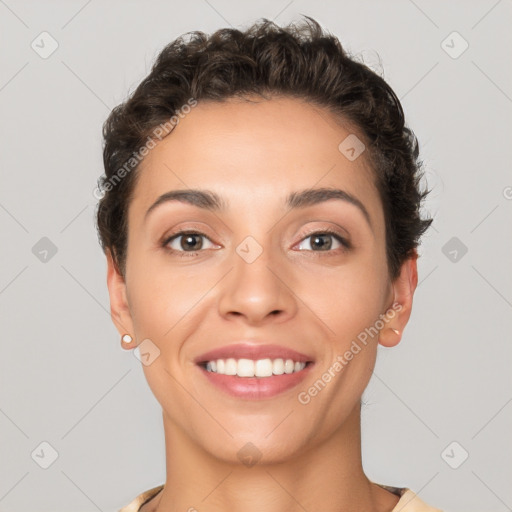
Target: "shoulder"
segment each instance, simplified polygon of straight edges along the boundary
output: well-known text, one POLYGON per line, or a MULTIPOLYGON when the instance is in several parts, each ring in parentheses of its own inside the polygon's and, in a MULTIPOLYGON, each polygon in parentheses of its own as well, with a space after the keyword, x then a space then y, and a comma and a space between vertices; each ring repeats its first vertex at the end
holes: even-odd
POLYGON ((391 512, 443 512, 439 509, 435 508, 428 505, 424 502, 411 490, 407 488, 399 488, 397 493, 400 497, 399 501, 396 505, 391 512))
POLYGON ((143 492, 136 497, 127 505, 117 511, 119 512, 139 512, 140 508, 147 502, 159 493, 163 489, 164 485, 161 485, 153 488, 143 492))
MULTIPOLYGON (((396 505, 391 512, 442 512, 441 510, 430 506, 424 502, 411 490, 407 488, 400 488, 377 484, 401 497, 396 505)), ((163 489, 164 485, 161 485, 143 492, 136 497, 127 505, 119 510, 118 512, 139 512, 140 508, 159 493, 163 489)))

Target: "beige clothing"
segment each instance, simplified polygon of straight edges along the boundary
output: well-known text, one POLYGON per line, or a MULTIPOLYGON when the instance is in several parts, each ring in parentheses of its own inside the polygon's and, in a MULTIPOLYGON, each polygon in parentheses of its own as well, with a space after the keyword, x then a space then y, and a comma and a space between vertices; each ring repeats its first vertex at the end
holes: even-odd
MULTIPOLYGON (((440 510, 429 506, 422 501, 414 492, 407 488, 397 488, 379 484, 382 487, 401 498, 391 512, 443 512, 440 510)), ((118 511, 119 512, 139 512, 141 507, 160 492, 164 487, 164 485, 159 485, 140 494, 129 504, 118 511)))

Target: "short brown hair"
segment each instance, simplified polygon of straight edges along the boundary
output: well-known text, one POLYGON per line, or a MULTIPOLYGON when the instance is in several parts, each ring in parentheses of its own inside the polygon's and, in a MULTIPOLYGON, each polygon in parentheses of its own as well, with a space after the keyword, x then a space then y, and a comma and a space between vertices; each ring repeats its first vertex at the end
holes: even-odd
POLYGON ((169 43, 159 54, 150 72, 126 101, 113 109, 103 126, 104 147, 103 154, 105 173, 97 182, 104 194, 98 203, 97 224, 100 243, 104 251, 110 250, 117 269, 124 277, 126 268, 128 206, 136 183, 136 164, 133 172, 123 173, 123 179, 112 187, 112 178, 133 156, 159 125, 165 124, 189 99, 216 101, 251 95, 275 94, 298 98, 320 105, 358 127, 363 136, 383 206, 386 231, 386 251, 390 278, 395 279, 403 262, 414 253, 421 237, 433 220, 420 218, 420 203, 430 191, 418 190, 422 174, 417 139, 412 131, 405 126, 404 115, 399 99, 389 85, 370 68, 350 57, 336 37, 325 32, 315 20, 307 16, 302 23, 279 27, 264 17, 246 30, 221 29, 209 36, 199 31, 190 32, 169 43))

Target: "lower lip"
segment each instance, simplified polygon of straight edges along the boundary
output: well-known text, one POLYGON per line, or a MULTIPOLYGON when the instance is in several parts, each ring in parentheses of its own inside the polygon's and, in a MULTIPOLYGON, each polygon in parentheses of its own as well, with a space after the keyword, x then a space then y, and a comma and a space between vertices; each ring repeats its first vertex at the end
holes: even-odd
POLYGON ((198 367, 210 382, 225 392, 232 396, 239 398, 253 400, 271 398, 295 387, 306 378, 315 363, 309 363, 303 370, 289 374, 275 375, 267 377, 241 377, 234 375, 225 375, 207 371, 207 370, 198 364, 198 367))

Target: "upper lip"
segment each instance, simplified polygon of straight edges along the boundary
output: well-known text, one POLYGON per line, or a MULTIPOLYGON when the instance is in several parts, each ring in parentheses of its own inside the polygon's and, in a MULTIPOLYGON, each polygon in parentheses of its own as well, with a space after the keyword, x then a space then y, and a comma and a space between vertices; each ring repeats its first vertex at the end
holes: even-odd
POLYGON ((279 358, 286 359, 291 359, 297 362, 312 362, 314 358, 290 348, 274 344, 251 343, 243 342, 223 346, 204 353, 195 358, 194 361, 196 364, 205 363, 212 360, 233 358, 238 359, 242 358, 255 360, 262 359, 275 359, 279 358))

